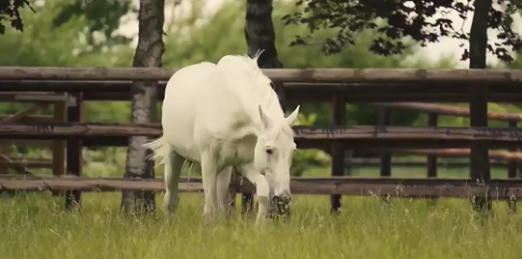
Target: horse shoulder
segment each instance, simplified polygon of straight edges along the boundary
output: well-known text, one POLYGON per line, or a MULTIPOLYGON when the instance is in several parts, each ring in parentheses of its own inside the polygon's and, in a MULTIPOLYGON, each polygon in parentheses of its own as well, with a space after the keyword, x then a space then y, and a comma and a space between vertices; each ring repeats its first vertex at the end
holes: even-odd
POLYGON ((250 119, 248 111, 246 111, 244 106, 240 99, 242 96, 228 85, 228 81, 219 73, 216 73, 209 82, 210 86, 205 89, 198 98, 198 103, 196 115, 196 123, 199 133, 199 134, 211 136, 215 138, 222 138, 231 134, 238 125, 249 123, 250 119))

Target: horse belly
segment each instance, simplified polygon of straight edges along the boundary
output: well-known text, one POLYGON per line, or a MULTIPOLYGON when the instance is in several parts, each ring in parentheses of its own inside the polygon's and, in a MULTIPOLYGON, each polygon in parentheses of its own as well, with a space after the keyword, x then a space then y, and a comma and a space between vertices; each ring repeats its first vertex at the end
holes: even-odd
POLYGON ((163 135, 176 153, 184 157, 189 160, 194 161, 199 161, 199 155, 197 150, 197 146, 194 141, 193 126, 193 120, 191 120, 190 114, 179 112, 173 110, 170 113, 162 118, 163 135))

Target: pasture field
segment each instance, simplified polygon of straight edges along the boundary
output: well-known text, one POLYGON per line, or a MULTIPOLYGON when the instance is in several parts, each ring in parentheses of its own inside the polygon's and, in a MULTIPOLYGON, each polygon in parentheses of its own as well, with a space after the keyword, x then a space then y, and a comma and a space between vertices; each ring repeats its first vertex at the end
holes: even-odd
MULTIPOLYGON (((202 196, 197 194, 182 194, 180 208, 174 217, 167 221, 161 209, 157 209, 155 214, 142 218, 122 216, 119 212, 119 193, 87 194, 82 195, 82 211, 66 212, 62 210, 63 200, 43 193, 21 194, 14 198, 0 198, 0 258, 7 259, 104 259, 147 259, 270 258, 318 259, 323 258, 401 258, 431 259, 448 258, 520 258, 522 238, 522 213, 509 214, 505 202, 494 202, 494 216, 482 220, 474 218, 467 200, 448 199, 440 200, 435 206, 424 200, 393 199, 388 206, 375 197, 343 197, 343 209, 340 215, 331 215, 328 210, 329 200, 327 196, 294 196, 292 218, 286 223, 269 222, 261 227, 253 226, 253 216, 248 219, 240 219, 238 209, 232 220, 212 226, 201 224, 202 196)), ((157 201, 161 202, 162 194, 158 194, 157 201)))
MULTIPOLYGON (((163 194, 156 195, 158 207, 153 215, 142 218, 122 216, 119 211, 120 193, 82 193, 82 212, 63 212, 63 198, 52 198, 49 193, 29 193, 10 198, 0 196, 0 259, 9 259, 206 259, 215 258, 270 259, 287 258, 291 259, 350 258, 380 259, 393 258, 401 259, 484 258, 520 258, 522 238, 522 211, 511 216, 505 202, 495 202, 493 217, 482 220, 476 220, 467 200, 441 199, 434 205, 425 200, 393 199, 389 205, 383 204, 378 197, 343 197, 341 214, 332 216, 329 212, 329 196, 293 196, 291 220, 284 224, 271 221, 260 227, 253 226, 254 214, 245 220, 240 217, 238 208, 230 221, 210 226, 201 224, 202 194, 182 194, 180 207, 173 218, 167 221, 160 206, 163 194)), ((103 176, 122 177, 124 153, 116 156, 92 154, 84 170, 84 175, 94 177, 103 176), (107 157, 120 159, 107 161, 107 157)), ((425 169, 398 168, 394 167, 391 174, 396 177, 425 177, 425 169)), ((448 170, 440 168, 439 177, 465 178, 468 170, 448 170)), ((352 169, 353 176, 378 177, 378 169, 352 169)), ((306 172, 304 176, 329 176, 329 168, 316 168, 306 172)), ((492 178, 506 178, 505 170, 492 170, 492 178)), ((156 176, 161 178, 163 167, 157 167, 156 176)), ((50 174, 43 171, 37 174, 50 174)))

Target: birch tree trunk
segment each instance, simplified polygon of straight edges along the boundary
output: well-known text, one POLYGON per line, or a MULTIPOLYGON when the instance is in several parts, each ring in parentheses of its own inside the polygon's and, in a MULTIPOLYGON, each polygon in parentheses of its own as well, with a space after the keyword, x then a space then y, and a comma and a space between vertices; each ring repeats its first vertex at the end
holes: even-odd
MULTIPOLYGON (((162 39, 164 19, 164 0, 140 0, 140 5, 138 17, 139 24, 138 43, 133 61, 133 67, 161 67, 162 55, 164 51, 164 44, 162 39)), ((132 93, 131 114, 131 121, 134 123, 149 123, 156 107, 156 90, 157 82, 133 82, 131 89, 132 93)), ((146 161, 145 157, 150 152, 141 146, 149 139, 146 137, 137 136, 130 138, 127 151, 124 178, 154 178, 153 166, 153 162, 146 161)), ((154 194, 150 192, 130 192, 126 191, 122 193, 122 200, 121 204, 123 212, 151 212, 154 208, 154 194)))
MULTIPOLYGON (((282 68, 283 66, 279 60, 275 44, 275 34, 272 19, 272 0, 247 0, 246 5, 246 11, 244 31, 245 38, 247 45, 247 54, 254 56, 258 51, 263 50, 263 52, 258 61, 259 66, 263 68, 282 68)), ((253 193, 246 193, 242 195, 242 212, 247 213, 252 210, 253 202, 253 193)), ((275 90, 279 96, 282 107, 285 107, 286 102, 283 91, 283 85, 275 83, 275 90)))

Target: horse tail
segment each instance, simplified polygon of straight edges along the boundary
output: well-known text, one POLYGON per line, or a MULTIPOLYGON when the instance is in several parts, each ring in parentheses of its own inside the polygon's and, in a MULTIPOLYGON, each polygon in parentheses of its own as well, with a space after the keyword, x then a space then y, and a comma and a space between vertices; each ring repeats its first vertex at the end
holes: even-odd
POLYGON ((154 152, 145 158, 148 160, 159 160, 159 163, 156 165, 164 164, 167 158, 169 157, 170 153, 170 145, 165 139, 163 135, 162 137, 152 140, 142 145, 144 147, 147 149, 150 149, 154 152))

